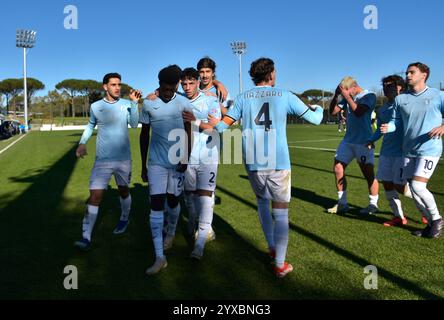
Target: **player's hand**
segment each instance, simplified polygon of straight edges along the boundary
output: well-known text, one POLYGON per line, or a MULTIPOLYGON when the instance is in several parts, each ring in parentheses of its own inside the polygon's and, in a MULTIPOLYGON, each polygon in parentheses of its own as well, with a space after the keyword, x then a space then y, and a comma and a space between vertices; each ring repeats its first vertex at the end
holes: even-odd
POLYGON ((153 92, 147 95, 146 99, 151 101, 156 100, 159 96, 159 90, 157 89, 156 88, 155 92, 153 92))
POLYGON ((176 171, 182 173, 184 173, 187 169, 187 164, 183 164, 179 162, 179 163, 176 167, 176 171))
POLYGON ((185 122, 191 122, 196 120, 196 118, 192 112, 187 111, 183 111, 182 114, 182 116, 185 122))
POLYGON ((80 144, 77 149, 76 152, 77 159, 78 158, 83 158, 84 156, 88 154, 87 151, 86 145, 84 144, 80 144))
POLYGON ((441 138, 444 134, 444 125, 437 127, 431 130, 428 135, 432 139, 437 139, 441 138))
POLYGON ((143 182, 148 182, 147 170, 146 168, 142 168, 141 177, 143 182))
POLYGON ((220 102, 224 102, 227 98, 228 94, 228 92, 224 85, 223 84, 219 82, 216 88, 217 92, 217 95, 220 102))
POLYGON ((209 124, 214 127, 215 126, 219 123, 221 119, 219 118, 214 117, 213 115, 209 114, 208 119, 208 124, 209 124))
POLYGON ((340 94, 345 98, 350 96, 350 91, 349 89, 345 89, 342 85, 339 85, 340 94))
POLYGON ((385 124, 381 124, 380 129, 380 130, 382 134, 386 134, 388 131, 388 125, 386 122, 385 124))
POLYGON ((369 149, 374 149, 375 147, 374 143, 370 141, 369 141, 364 145, 369 149))
POLYGON ((142 94, 140 90, 131 90, 130 93, 129 97, 132 101, 137 102, 142 96, 142 94))

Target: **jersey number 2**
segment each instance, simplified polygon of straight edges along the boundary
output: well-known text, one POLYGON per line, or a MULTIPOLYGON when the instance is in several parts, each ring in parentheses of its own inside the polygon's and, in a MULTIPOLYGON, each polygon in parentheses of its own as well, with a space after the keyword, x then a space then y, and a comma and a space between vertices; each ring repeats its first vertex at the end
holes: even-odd
POLYGON ((272 121, 270 120, 269 109, 269 103, 267 102, 268 103, 264 103, 261 108, 255 119, 255 124, 258 125, 264 125, 265 127, 265 131, 269 131, 272 124, 272 121), (264 120, 259 120, 263 117, 261 116, 264 115, 264 120))

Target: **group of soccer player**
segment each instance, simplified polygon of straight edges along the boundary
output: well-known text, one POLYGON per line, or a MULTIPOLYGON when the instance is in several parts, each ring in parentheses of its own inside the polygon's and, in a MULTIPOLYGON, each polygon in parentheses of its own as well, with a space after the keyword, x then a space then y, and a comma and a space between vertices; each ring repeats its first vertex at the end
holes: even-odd
MULTIPOLYGON (((106 74, 102 85, 107 96, 91 105, 89 124, 83 134, 76 153, 79 158, 86 155, 86 144, 97 125, 96 157, 90 180, 90 193, 83 222, 82 240, 74 242, 76 247, 85 251, 91 248, 91 236, 104 192, 113 174, 119 191, 122 212, 114 234, 121 234, 127 230, 132 199, 129 190, 132 170, 128 126, 135 128, 141 122, 140 151, 142 162, 141 175, 143 182, 148 182, 150 210, 149 219, 156 261, 145 272, 151 276, 167 267, 165 251, 172 247, 181 210, 180 201, 183 195, 188 214, 188 233, 195 241, 190 257, 199 260, 203 257, 205 243, 216 237, 212 225, 221 133, 242 119, 242 153, 249 180, 257 199, 259 219, 268 245, 268 253, 273 262, 275 275, 282 278, 294 269, 286 260, 289 234, 288 208, 291 197, 291 168, 286 133, 287 115, 295 115, 318 126, 323 118, 323 108, 307 105, 289 91, 275 88, 276 74, 274 63, 270 58, 259 58, 252 63, 249 73, 254 84, 253 88, 238 95, 230 108, 220 102, 227 100, 228 93, 223 84, 215 80, 216 63, 207 56, 198 62, 197 67, 182 70, 176 65, 170 65, 158 73, 159 88, 145 98, 139 116, 138 105, 143 93, 135 89, 130 92, 130 101, 120 98, 121 78, 118 73, 106 74), (262 162, 255 156, 262 151, 272 157, 272 161, 262 162), (183 92, 178 92, 180 84, 183 92)), ((356 158, 368 183, 370 203, 361 213, 369 215, 378 211, 378 182, 374 175, 374 142, 384 134, 377 179, 382 182, 395 218, 383 225, 389 226, 406 224, 398 194, 411 195, 428 226, 415 235, 436 238, 441 235, 442 221, 433 196, 427 188, 427 184, 441 156, 443 128, 441 121, 444 110, 444 94, 425 85, 430 72, 426 65, 418 63, 410 65, 407 71, 408 91, 401 76, 390 76, 383 79, 383 88, 388 101, 378 112, 379 129, 374 133, 371 128, 371 113, 375 109, 376 95, 359 87, 354 79, 346 77, 337 88, 329 110, 334 115, 341 112, 347 113, 347 130, 335 156, 334 169, 339 200, 335 207, 328 209, 329 213, 342 213, 348 211, 345 169, 352 160, 356 158)))
POLYGON ((428 238, 439 238, 442 232, 443 222, 433 195, 427 188, 427 184, 440 160, 443 146, 441 138, 444 133, 443 117, 444 113, 444 92, 429 87, 425 84, 431 72, 427 65, 417 62, 409 65, 406 72, 406 81, 398 75, 390 75, 382 79, 383 92, 388 101, 377 111, 377 130, 373 133, 371 125, 371 115, 376 105, 376 95, 360 87, 355 79, 348 77, 344 78, 338 87, 330 105, 330 113, 337 114, 343 110, 347 111, 347 132, 337 150, 334 161, 334 170, 338 195, 338 204, 328 209, 328 213, 346 213, 349 209, 347 198, 347 182, 344 169, 355 158, 368 184, 369 194, 369 206, 361 210, 360 214, 372 214, 378 212, 378 181, 382 182, 389 205, 394 215, 393 219, 384 223, 386 227, 406 225, 407 221, 403 211, 399 194, 412 198, 422 217, 422 222, 427 226, 422 230, 412 232, 416 236, 428 238), (380 153, 377 175, 374 175, 374 143, 384 135, 380 153))

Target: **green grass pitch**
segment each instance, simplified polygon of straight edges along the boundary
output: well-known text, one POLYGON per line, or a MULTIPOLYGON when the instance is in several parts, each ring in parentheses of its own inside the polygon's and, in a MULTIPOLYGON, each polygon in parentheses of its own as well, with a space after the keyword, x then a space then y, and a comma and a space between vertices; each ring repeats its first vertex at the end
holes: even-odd
MULTIPOLYGON (((266 243, 257 217, 255 200, 242 165, 223 165, 219 167, 217 194, 223 202, 216 206, 213 224, 217 237, 216 241, 207 244, 203 260, 197 264, 188 258, 193 244, 186 234, 186 210, 182 210, 174 246, 167 254, 169 266, 157 276, 145 276, 145 269, 152 264, 154 257, 148 219, 149 208, 147 187, 140 179, 139 130, 130 130, 133 159, 133 177, 131 189, 133 204, 130 224, 125 234, 117 236, 111 234, 119 219, 120 208, 114 180, 106 194, 93 235, 93 248, 88 254, 76 251, 72 243, 81 236, 81 223, 88 194, 88 181, 95 154, 95 137, 88 144, 89 155, 83 160, 75 159, 75 149, 81 133, 77 131, 55 132, 32 132, 0 156, 0 299, 292 299, 444 299, 443 239, 435 240, 416 238, 409 233, 422 227, 419 214, 411 200, 401 197, 408 220, 408 226, 400 228, 383 228, 382 223, 391 216, 381 185, 379 205, 382 212, 370 217, 358 217, 357 211, 368 204, 367 187, 355 162, 348 167, 348 199, 354 210, 344 215, 329 215, 324 210, 337 202, 332 171, 334 152, 343 134, 337 132, 336 126, 319 126, 297 125, 287 127, 292 167, 292 198, 290 206, 290 233, 287 259, 294 265, 294 271, 284 279, 276 280, 266 253, 266 243), (78 270, 78 290, 66 290, 63 285, 66 265, 75 265, 78 270), (364 289, 364 269, 369 264, 378 268, 378 290, 364 289)), ((440 211, 444 214, 444 166, 441 160, 429 185, 436 198, 440 211)), ((7 145, 3 140, 0 150, 7 145)))

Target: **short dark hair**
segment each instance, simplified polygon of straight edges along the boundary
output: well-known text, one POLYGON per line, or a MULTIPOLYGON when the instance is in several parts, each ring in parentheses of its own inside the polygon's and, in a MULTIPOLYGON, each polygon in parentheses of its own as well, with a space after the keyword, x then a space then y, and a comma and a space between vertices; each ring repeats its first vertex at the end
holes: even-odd
POLYGON ((272 60, 268 58, 260 58, 252 62, 249 73, 255 85, 256 84, 270 80, 271 74, 275 69, 273 60, 272 60))
POLYGON ((161 70, 160 71, 158 75, 159 83, 163 83, 168 84, 175 85, 179 83, 182 71, 180 67, 177 65, 171 65, 167 67, 166 67, 161 70))
POLYGON ((108 84, 110 79, 115 78, 119 78, 117 79, 121 80, 121 75, 117 73, 109 73, 105 75, 103 79, 103 84, 108 84))
POLYGON ((413 66, 413 67, 417 67, 422 73, 426 73, 427 75, 425 81, 427 81, 430 75, 430 68, 425 64, 420 62, 416 62, 408 65, 408 69, 409 68, 413 66))
POLYGON ((215 73, 216 69, 216 64, 212 59, 207 56, 203 58, 199 60, 199 61, 197 64, 197 70, 199 70, 203 68, 208 68, 212 69, 213 73, 215 73))
POLYGON ((384 85, 386 83, 395 83, 397 87, 398 86, 401 86, 403 92, 406 86, 405 80, 400 76, 395 74, 394 75, 390 75, 385 77, 381 80, 382 85, 384 85))
POLYGON ((182 82, 184 80, 188 80, 186 79, 193 80, 191 79, 199 80, 199 73, 195 68, 189 67, 191 68, 186 68, 182 71, 180 80, 181 78, 182 82))

